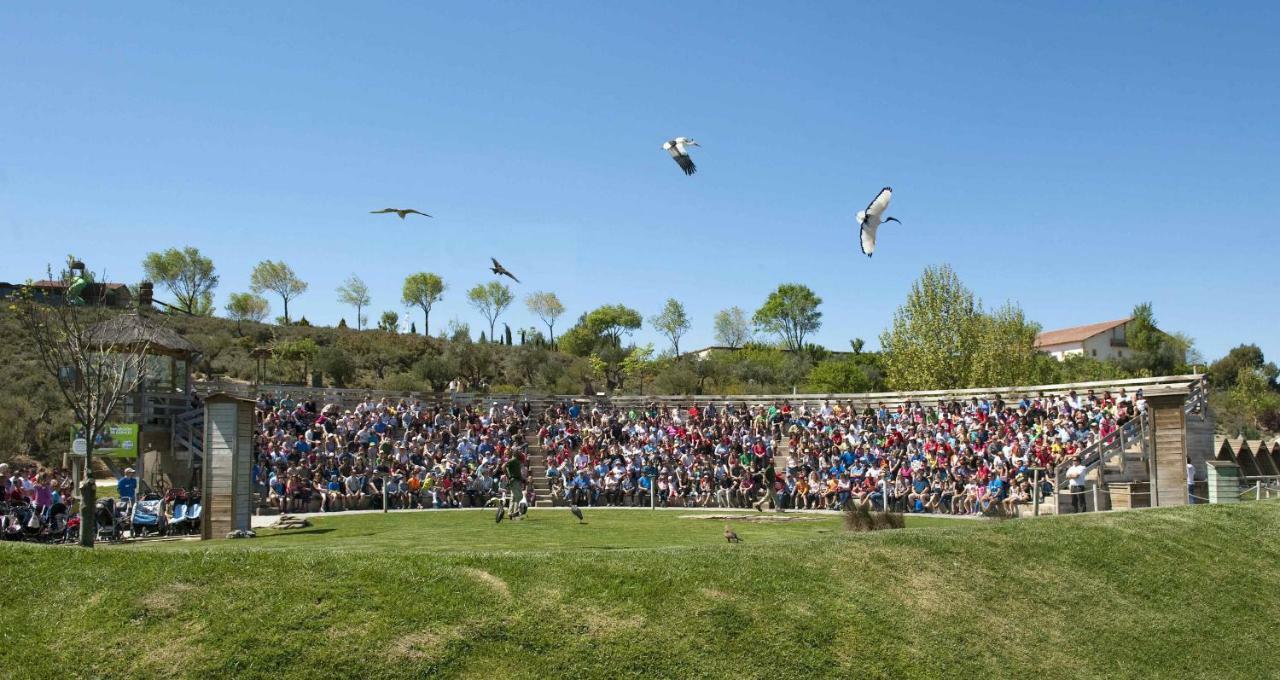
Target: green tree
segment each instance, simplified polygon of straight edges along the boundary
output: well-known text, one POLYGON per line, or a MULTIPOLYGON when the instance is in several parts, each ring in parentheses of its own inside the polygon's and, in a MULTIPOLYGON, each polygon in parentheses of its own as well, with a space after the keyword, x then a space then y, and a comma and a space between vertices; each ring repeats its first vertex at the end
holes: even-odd
POLYGON ((386 310, 381 315, 378 322, 378 329, 391 333, 397 333, 399 325, 399 318, 398 313, 392 310, 386 310))
POLYGON ((461 322, 455 318, 448 322, 445 334, 450 341, 456 343, 460 342, 465 343, 471 342, 471 331, 468 323, 461 322))
POLYGON ((905 303, 896 310, 891 327, 881 334, 888 384, 892 389, 910 390, 963 388, 968 385, 971 359, 976 347, 981 310, 972 293, 961 282, 949 265, 927 268, 912 286, 905 303))
POLYGON ((290 300, 294 299, 306 291, 308 287, 307 283, 298 278, 293 271, 286 263, 269 260, 264 260, 255 267, 251 275, 251 289, 256 293, 260 294, 268 290, 274 292, 282 297, 284 310, 283 317, 286 326, 290 320, 288 307, 290 300))
MULTIPOLYGON (((622 375, 627 379, 639 382, 638 392, 644 394, 645 379, 654 373, 656 368, 654 347, 650 342, 642 346, 633 348, 620 362, 622 375)), ((622 381, 618 381, 618 387, 622 387, 622 381)))
POLYGON ((514 300, 514 296, 507 286, 497 281, 491 281, 486 284, 478 284, 467 292, 468 302, 484 315, 489 325, 488 336, 491 340, 494 336, 494 327, 497 319, 514 300))
POLYGON ((1227 355, 1211 364, 1208 371, 1210 382, 1215 389, 1226 390, 1234 387, 1242 368, 1259 372, 1270 385, 1275 385, 1280 369, 1273 363, 1266 362, 1263 352, 1256 344, 1242 344, 1229 351, 1227 355))
POLYGON ((443 293, 446 289, 446 285, 439 275, 428 272, 419 272, 406 277, 403 285, 402 300, 405 305, 421 308, 424 314, 424 327, 422 331, 423 335, 429 335, 429 315, 434 304, 442 299, 443 293))
POLYGON ((754 313, 753 320, 756 326, 763 331, 778 335, 786 348, 797 352, 805 346, 805 337, 821 328, 822 311, 817 310, 822 301, 812 290, 801 284, 789 283, 782 284, 768 296, 763 306, 754 313))
POLYGON ((740 307, 734 306, 718 312, 714 318, 715 337, 718 343, 733 349, 738 349, 751 340, 751 333, 748 321, 744 311, 740 307))
POLYGON ((607 338, 614 347, 621 347, 621 339, 623 335, 628 335, 642 326, 642 317, 638 311, 620 304, 614 305, 603 305, 585 315, 579 323, 585 327, 591 335, 597 338, 607 338))
POLYGON ((418 379, 430 384, 432 391, 443 392, 447 387, 449 382, 459 374, 456 366, 444 356, 436 355, 428 355, 420 358, 412 367, 412 372, 418 379))
POLYGON ((851 359, 829 359, 816 363, 807 375, 807 390, 824 393, 856 393, 873 391, 875 387, 875 380, 864 366, 851 359))
POLYGON ((650 322, 659 332, 671 341, 673 350, 673 356, 679 357, 679 342, 681 337, 686 334, 690 327, 690 321, 682 303, 673 298, 668 298, 661 313, 650 318, 650 322))
POLYGON ((1011 302, 988 314, 979 314, 975 321, 974 349, 966 386, 1012 386, 1036 384, 1040 382, 1039 367, 1041 354, 1034 344, 1041 328, 1038 324, 1027 320, 1021 308, 1011 302))
POLYGON ((1274 420, 1275 414, 1280 411, 1280 395, 1275 391, 1262 370, 1241 367, 1238 371, 1235 383, 1226 393, 1226 401, 1230 412, 1237 414, 1248 426, 1233 434, 1253 437, 1257 437, 1264 428, 1263 423, 1264 419, 1268 421, 1274 420))
POLYGON ((306 378, 311 364, 318 354, 319 349, 314 340, 308 337, 297 339, 284 340, 275 344, 272 349, 273 354, 278 362, 287 362, 296 364, 299 370, 300 382, 304 384, 307 382, 306 378))
POLYGON ((321 347, 316 354, 315 363, 315 369, 328 376, 332 382, 334 386, 341 388, 347 386, 355 375, 355 366, 340 347, 321 347))
POLYGON ((1144 302, 1135 305, 1131 315, 1132 319, 1126 330, 1126 341, 1131 350, 1138 352, 1153 352, 1158 348, 1160 332, 1157 327, 1151 302, 1144 302))
POLYGON ((269 304, 266 299, 253 293, 232 293, 225 308, 229 318, 237 322, 237 333, 242 332, 242 324, 245 320, 260 323, 269 316, 269 304))
POLYGON ((526 296, 526 305, 531 313, 538 317, 548 326, 549 342, 555 342, 554 325, 557 319, 565 312, 565 308, 554 292, 539 291, 526 296))
POLYGON ((352 274, 337 290, 339 303, 354 307, 357 313, 357 330, 362 330, 366 318, 361 311, 372 302, 368 287, 358 275, 352 274))
POLYGON ((190 314, 197 315, 212 308, 212 292, 220 280, 211 259, 202 255, 197 248, 187 246, 182 249, 170 248, 163 251, 147 253, 143 262, 144 273, 150 279, 163 285, 174 297, 178 307, 190 314))

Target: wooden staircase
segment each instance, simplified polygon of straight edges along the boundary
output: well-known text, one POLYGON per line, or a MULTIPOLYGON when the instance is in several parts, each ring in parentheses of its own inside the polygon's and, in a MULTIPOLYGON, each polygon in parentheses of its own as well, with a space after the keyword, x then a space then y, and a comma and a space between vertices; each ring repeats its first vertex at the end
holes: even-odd
POLYGON ((535 493, 535 507, 552 507, 554 503, 547 474, 546 453, 539 440, 535 423, 531 420, 526 421, 523 437, 526 445, 528 473, 535 493))

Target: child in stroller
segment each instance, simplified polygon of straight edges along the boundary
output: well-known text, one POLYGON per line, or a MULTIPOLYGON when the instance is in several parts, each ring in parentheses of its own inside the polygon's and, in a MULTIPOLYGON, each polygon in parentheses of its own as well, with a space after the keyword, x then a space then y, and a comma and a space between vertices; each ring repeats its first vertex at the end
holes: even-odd
POLYGON ((95 504, 94 514, 96 529, 96 539, 110 541, 123 538, 124 519, 121 511, 114 498, 107 497, 98 500, 95 504))
POLYGON ((167 530, 168 519, 163 510, 163 499, 157 494, 151 493, 135 503, 130 518, 130 529, 132 537, 137 538, 146 536, 150 531, 163 536, 167 530))

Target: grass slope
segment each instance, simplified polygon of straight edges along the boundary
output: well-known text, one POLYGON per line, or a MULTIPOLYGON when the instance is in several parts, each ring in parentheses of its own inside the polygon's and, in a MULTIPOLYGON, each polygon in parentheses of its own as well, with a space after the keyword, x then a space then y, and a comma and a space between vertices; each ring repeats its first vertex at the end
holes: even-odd
POLYGON ((871 534, 843 533, 836 518, 783 525, 735 525, 745 542, 727 546, 718 521, 682 519, 679 513, 590 512, 588 526, 575 526, 565 514, 536 513, 524 524, 494 526, 486 513, 430 513, 323 518, 312 533, 206 545, 175 544, 90 550, 0 545, 4 616, 0 621, 0 674, 10 677, 96 676, 469 677, 967 677, 1255 677, 1275 672, 1280 656, 1280 501, 988 523, 961 523, 871 534))

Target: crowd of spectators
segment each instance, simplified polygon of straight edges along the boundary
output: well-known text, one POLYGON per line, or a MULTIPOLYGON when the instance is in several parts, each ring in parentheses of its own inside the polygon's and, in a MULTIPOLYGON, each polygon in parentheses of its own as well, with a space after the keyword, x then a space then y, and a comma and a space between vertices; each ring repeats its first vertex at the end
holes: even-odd
POLYGON ((258 431, 253 482, 261 499, 281 512, 332 511, 382 507, 384 493, 390 508, 445 508, 481 506, 500 496, 506 480, 502 473, 507 460, 525 447, 523 430, 528 408, 514 405, 466 406, 425 405, 417 400, 366 399, 350 409, 331 404, 320 407, 313 401, 284 396, 278 400, 264 395, 257 402, 258 431))
MULTIPOLYGON (((547 478, 556 498, 582 505, 677 505, 699 507, 746 507, 763 504, 772 485, 778 509, 841 509, 856 506, 951 514, 976 514, 998 509, 1012 515, 1033 498, 1032 480, 1044 479, 1044 493, 1052 493, 1057 468, 1074 462, 1087 446, 1130 422, 1146 406, 1140 390, 1132 396, 1122 389, 1115 396, 1109 392, 1023 397, 1007 402, 999 398, 855 407, 852 403, 732 405, 614 407, 573 404, 555 405, 542 414, 539 436, 547 454, 547 478), (786 460, 776 458, 785 441, 786 460)), ((1083 465, 1068 469, 1082 475, 1083 465)))
POLYGON ((260 398, 255 481, 262 499, 281 512, 326 511, 381 507, 384 490, 390 508, 445 508, 486 506, 505 493, 507 461, 523 452, 525 427, 534 426, 545 457, 546 472, 524 468, 526 500, 533 504, 536 487, 549 487, 555 502, 592 506, 773 507, 777 509, 841 509, 858 506, 950 514, 977 514, 996 508, 1014 514, 1034 497, 1033 480, 1042 479, 1044 493, 1052 493, 1060 467, 1076 474, 1084 467, 1070 465, 1086 447, 1132 420, 1145 406, 1140 390, 1132 395, 1119 391, 1027 396, 1005 401, 999 397, 893 405, 840 402, 751 404, 709 403, 621 406, 583 401, 556 403, 535 414, 528 403, 424 404, 417 400, 368 398, 350 408, 304 400, 260 398))
POLYGON ((60 470, 44 469, 34 464, 25 466, 0 463, 0 481, 3 485, 3 496, 0 501, 6 505, 24 505, 29 506, 39 512, 43 519, 48 520, 51 510, 56 506, 69 507, 73 496, 73 483, 69 473, 60 470))

